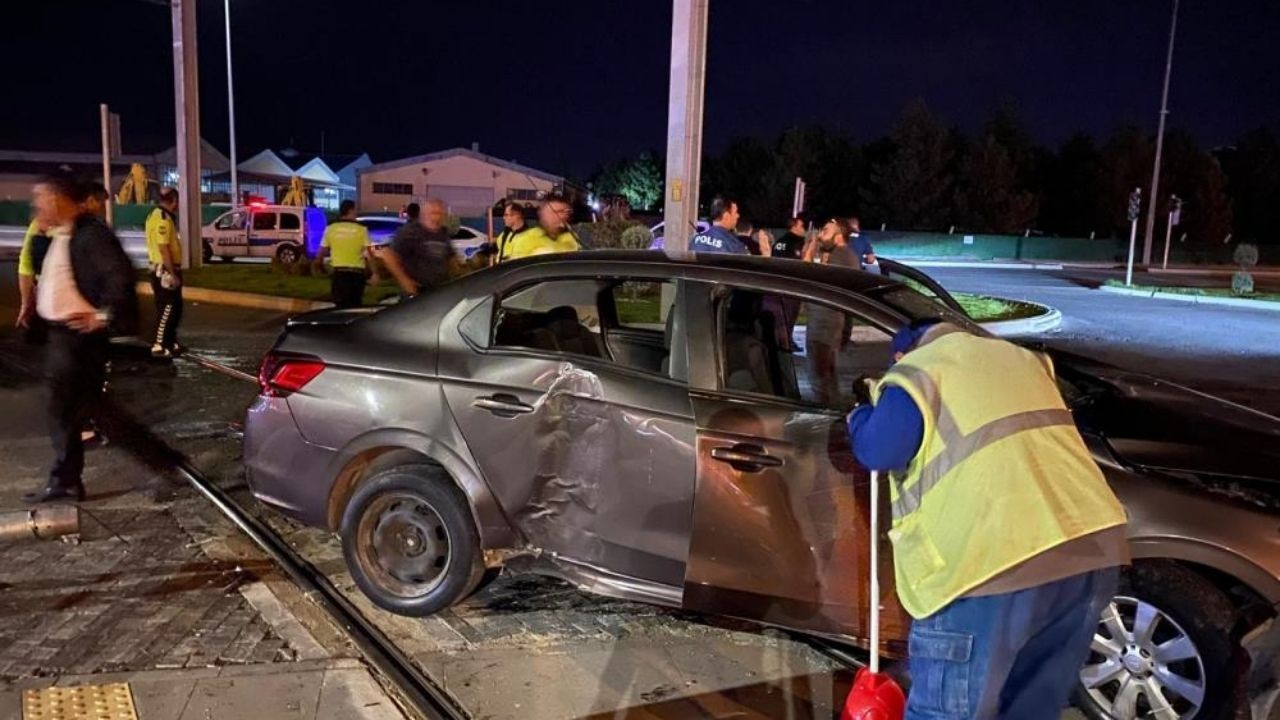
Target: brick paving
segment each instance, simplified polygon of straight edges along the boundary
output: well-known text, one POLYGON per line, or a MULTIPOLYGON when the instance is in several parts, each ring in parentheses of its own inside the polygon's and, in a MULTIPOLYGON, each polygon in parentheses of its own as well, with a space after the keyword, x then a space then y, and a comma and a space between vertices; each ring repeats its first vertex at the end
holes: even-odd
MULTIPOLYGON (((201 541, 185 530, 179 518, 216 515, 216 510, 184 488, 172 502, 155 503, 136 490, 152 478, 151 473, 123 451, 111 445, 88 453, 85 480, 90 496, 82 505, 79 541, 23 541, 0 546, 0 678, 210 666, 291 660, 294 654, 236 588, 275 571, 265 559, 219 560, 204 554, 201 541)), ((0 510, 22 510, 21 494, 40 485, 51 454, 41 426, 28 419, 41 417, 39 392, 31 386, 8 381, 0 390, 0 404, 7 410, 0 423, 0 510)), ((235 532, 228 526, 215 529, 221 533, 235 532)))

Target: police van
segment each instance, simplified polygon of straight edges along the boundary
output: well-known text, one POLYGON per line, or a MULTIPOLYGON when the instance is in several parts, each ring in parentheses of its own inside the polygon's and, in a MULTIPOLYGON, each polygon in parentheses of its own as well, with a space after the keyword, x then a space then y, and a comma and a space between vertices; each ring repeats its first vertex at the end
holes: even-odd
POLYGON ((304 257, 314 257, 318 251, 326 225, 325 212, 318 208, 253 203, 247 206, 234 209, 216 218, 202 229, 203 251, 206 263, 216 257, 224 261, 230 261, 238 257, 276 258, 283 263, 292 263, 304 257))

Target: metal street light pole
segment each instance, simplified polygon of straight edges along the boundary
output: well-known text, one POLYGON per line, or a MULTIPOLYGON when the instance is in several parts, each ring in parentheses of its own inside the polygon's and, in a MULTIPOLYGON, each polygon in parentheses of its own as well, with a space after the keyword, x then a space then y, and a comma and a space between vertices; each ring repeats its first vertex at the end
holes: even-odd
POLYGON ((224 0, 225 36, 226 53, 229 126, 231 206, 236 207, 240 201, 240 197, 237 176, 237 158, 232 61, 230 18, 230 0, 224 0))
POLYGON ((709 0, 673 0, 672 41, 671 47, 664 218, 664 246, 669 249, 684 249, 696 228, 698 205, 702 136, 707 24, 709 0))
POLYGON ((1158 188, 1164 132, 1168 113, 1168 100, 1179 0, 1173 0, 1171 26, 1167 54, 1160 115, 1159 120, 1150 195, 1152 205, 1147 215, 1144 239, 1143 264, 1149 266, 1152 259, 1154 226, 1155 220, 1155 200, 1158 196, 1158 188))

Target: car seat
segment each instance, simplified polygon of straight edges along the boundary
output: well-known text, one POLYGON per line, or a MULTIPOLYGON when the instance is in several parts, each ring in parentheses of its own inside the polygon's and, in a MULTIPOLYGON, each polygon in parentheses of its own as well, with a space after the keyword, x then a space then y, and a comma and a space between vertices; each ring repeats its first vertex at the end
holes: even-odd
POLYGON ((552 335, 557 350, 564 352, 592 357, 604 357, 603 347, 600 338, 580 323, 577 312, 572 306, 565 305, 552 308, 547 314, 548 322, 546 328, 552 335))

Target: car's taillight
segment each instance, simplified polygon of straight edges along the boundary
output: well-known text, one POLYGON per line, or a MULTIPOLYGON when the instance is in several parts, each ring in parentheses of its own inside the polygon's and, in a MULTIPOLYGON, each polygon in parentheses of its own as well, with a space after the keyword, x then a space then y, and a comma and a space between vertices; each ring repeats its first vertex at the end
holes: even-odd
POLYGON ((263 358, 258 377, 261 395, 272 397, 284 397, 303 388, 326 368, 324 362, 318 358, 307 356, 291 356, 269 353, 263 358))

